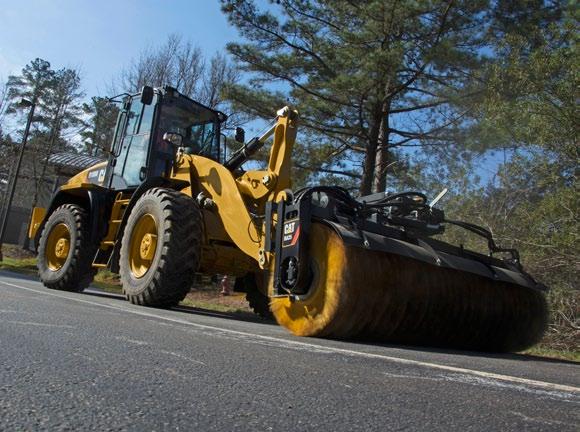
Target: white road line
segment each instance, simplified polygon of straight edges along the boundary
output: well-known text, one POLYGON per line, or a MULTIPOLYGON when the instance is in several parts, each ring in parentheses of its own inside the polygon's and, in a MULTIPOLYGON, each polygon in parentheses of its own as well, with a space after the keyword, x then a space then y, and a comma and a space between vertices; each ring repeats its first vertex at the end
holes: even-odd
POLYGON ((400 364, 418 366, 449 372, 464 374, 516 384, 525 385, 548 390, 572 393, 580 393, 580 387, 571 386, 511 376, 464 368, 433 363, 353 350, 331 347, 304 342, 295 341, 223 328, 195 323, 176 318, 162 316, 144 311, 134 310, 118 306, 104 304, 79 298, 70 297, 49 291, 41 291, 0 280, 1 284, 43 295, 56 297, 105 308, 112 309, 141 316, 158 319, 203 329, 227 333, 240 336, 273 342, 282 347, 291 346, 347 355, 351 356, 378 359, 400 364))
POLYGON ((68 325, 64 325, 45 323, 34 322, 26 321, 4 320, 0 319, 0 322, 11 324, 14 324, 28 326, 40 327, 57 328, 66 328, 73 329, 76 327, 68 325))

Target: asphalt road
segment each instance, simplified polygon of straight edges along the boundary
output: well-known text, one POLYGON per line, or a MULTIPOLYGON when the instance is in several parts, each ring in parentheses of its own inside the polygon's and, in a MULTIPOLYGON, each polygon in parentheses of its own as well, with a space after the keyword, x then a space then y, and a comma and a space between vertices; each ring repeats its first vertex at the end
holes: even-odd
POLYGON ((194 310, 161 310, 132 306, 117 296, 95 293, 74 294, 47 290, 34 280, 14 274, 0 272, 0 430, 119 430, 274 431, 501 430, 539 430, 580 431, 580 364, 514 355, 496 355, 297 338, 271 323, 238 320, 226 315, 194 310))

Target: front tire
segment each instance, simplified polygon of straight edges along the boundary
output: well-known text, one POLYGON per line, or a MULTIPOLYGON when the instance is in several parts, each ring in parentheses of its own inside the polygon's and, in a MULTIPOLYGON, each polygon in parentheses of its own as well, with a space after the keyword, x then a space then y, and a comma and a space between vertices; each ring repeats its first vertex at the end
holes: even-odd
POLYGON ((96 272, 92 267, 92 263, 96 250, 96 245, 90 245, 89 226, 89 218, 86 212, 82 207, 72 204, 64 204, 56 209, 50 216, 44 226, 39 242, 37 264, 40 279, 47 288, 65 291, 81 292, 91 283, 96 272))
POLYGON ((180 302, 189 291, 193 283, 200 261, 202 225, 201 214, 196 204, 190 197, 175 190, 160 188, 153 188, 141 196, 132 210, 127 222, 122 241, 120 255, 120 275, 124 294, 131 303, 155 307, 171 307, 180 302))

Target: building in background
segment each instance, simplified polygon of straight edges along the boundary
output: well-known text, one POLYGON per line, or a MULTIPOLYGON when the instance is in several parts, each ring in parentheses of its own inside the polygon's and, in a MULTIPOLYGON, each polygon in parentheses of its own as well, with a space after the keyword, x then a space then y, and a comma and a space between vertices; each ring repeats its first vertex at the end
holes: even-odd
MULTIPOLYGON (((9 215, 4 239, 4 243, 27 246, 26 240, 31 211, 33 206, 46 207, 50 204, 51 198, 60 185, 64 184, 67 180, 81 171, 95 164, 104 161, 101 158, 70 153, 54 153, 49 158, 45 173, 41 178, 29 174, 30 169, 22 170, 17 183, 15 195, 9 215)), ((2 192, 1 208, 4 212, 6 190, 7 190, 9 174, 4 172, 5 176, 0 175, 0 188, 2 192)), ((33 160, 29 159, 27 165, 32 165, 33 160)))

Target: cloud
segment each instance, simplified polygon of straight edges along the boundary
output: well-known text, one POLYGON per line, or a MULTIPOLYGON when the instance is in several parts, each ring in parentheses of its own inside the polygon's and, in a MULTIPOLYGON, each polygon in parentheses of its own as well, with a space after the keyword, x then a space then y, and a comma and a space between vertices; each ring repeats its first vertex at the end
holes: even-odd
POLYGON ((14 61, 3 53, 0 48, 0 79, 5 80, 10 75, 19 73, 25 64, 19 61, 14 61))

